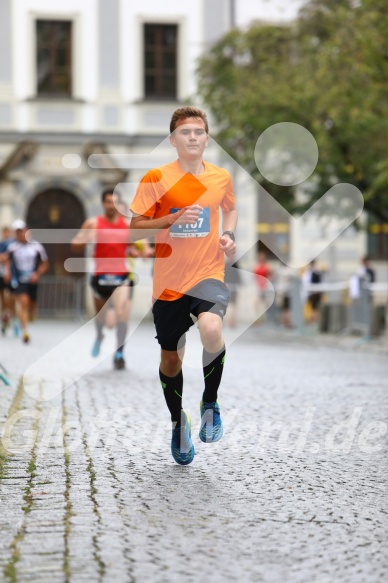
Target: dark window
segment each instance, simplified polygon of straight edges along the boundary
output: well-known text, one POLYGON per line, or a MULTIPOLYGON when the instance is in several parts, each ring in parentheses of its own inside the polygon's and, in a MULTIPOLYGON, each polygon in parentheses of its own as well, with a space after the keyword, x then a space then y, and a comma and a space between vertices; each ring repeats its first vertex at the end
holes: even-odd
POLYGON ((370 216, 369 215, 368 234, 368 248, 367 253, 370 258, 376 260, 388 260, 388 223, 384 223, 370 216))
POLYGON ((144 93, 146 98, 153 99, 176 99, 177 95, 177 25, 146 24, 144 27, 144 67, 145 71, 144 78, 144 93))
POLYGON ((71 95, 71 22, 65 21, 59 21, 37 20, 37 91, 38 95, 71 95))

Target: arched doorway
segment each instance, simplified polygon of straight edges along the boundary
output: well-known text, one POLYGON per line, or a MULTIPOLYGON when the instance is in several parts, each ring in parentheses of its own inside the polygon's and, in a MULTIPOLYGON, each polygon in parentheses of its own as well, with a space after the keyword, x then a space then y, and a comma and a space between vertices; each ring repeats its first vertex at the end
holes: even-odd
MULTIPOLYGON (((83 205, 75 195, 68 191, 58 188, 50 188, 36 195, 29 205, 26 219, 29 228, 34 229, 79 229, 85 218, 85 213, 83 205)), ((70 274, 65 270, 64 263, 67 258, 74 256, 74 252, 70 249, 70 243, 45 244, 45 247, 49 260, 49 269, 48 274, 59 276, 69 276, 70 274)), ((80 276, 84 274, 80 273, 71 275, 80 276)))

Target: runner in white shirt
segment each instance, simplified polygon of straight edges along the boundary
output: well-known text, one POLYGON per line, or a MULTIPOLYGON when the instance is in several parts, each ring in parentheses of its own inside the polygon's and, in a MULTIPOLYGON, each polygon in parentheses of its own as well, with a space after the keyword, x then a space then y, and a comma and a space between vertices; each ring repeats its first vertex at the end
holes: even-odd
POLYGON ((43 246, 36 241, 27 241, 26 236, 27 227, 23 220, 16 220, 12 226, 15 231, 15 242, 10 245, 7 250, 7 254, 6 271, 4 275, 4 281, 10 282, 16 296, 16 300, 18 307, 20 321, 23 333, 23 342, 28 343, 30 339, 27 329, 31 308, 35 305, 37 298, 38 281, 40 276, 46 272, 48 267, 48 260, 46 252, 43 246))

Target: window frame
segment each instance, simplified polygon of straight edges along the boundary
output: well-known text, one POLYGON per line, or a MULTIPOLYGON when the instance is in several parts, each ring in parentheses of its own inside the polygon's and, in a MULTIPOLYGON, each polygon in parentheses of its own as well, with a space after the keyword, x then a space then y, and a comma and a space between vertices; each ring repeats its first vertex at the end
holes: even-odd
POLYGON ((180 40, 181 28, 179 22, 160 22, 146 20, 142 22, 141 35, 142 33, 142 55, 143 59, 142 80, 142 92, 144 101, 148 102, 163 101, 178 101, 180 88, 179 86, 180 62, 180 40), (162 35, 162 29, 169 27, 175 27, 175 45, 174 49, 175 63, 173 68, 174 72, 173 80, 175 85, 174 94, 168 94, 161 90, 161 81, 163 78, 163 73, 166 69, 161 66, 163 56, 171 52, 167 50, 162 50, 162 43, 150 45, 146 43, 146 26, 154 27, 159 29, 156 34, 162 35), (153 94, 147 94, 147 88, 146 84, 147 72, 153 69, 157 70, 155 75, 157 88, 153 94), (146 60, 146 56, 148 47, 155 47, 154 52, 156 59, 156 63, 154 67, 147 67, 146 60))
POLYGON ((71 98, 74 92, 74 72, 73 68, 74 40, 74 21, 70 18, 51 18, 40 16, 35 19, 35 36, 36 40, 35 47, 35 93, 38 98, 71 98), (53 25, 67 24, 68 30, 65 32, 67 37, 62 46, 55 42, 55 30, 53 26, 49 33, 50 37, 45 46, 39 45, 39 40, 38 27, 41 22, 49 23, 53 25), (39 77, 38 73, 39 69, 39 49, 48 49, 50 52, 50 88, 45 90, 40 90, 39 85, 39 77), (68 87, 64 90, 60 90, 55 87, 55 83, 52 83, 52 79, 59 75, 60 68, 55 57, 55 52, 63 48, 65 49, 65 64, 63 68, 68 70, 68 87))

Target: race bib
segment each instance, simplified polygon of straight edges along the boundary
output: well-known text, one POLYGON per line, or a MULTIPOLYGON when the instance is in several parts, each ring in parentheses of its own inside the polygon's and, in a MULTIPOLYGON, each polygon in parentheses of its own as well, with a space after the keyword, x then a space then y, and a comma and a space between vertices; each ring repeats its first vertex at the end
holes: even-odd
POLYGON ((126 280, 126 276, 115 275, 109 274, 105 274, 98 277, 98 285, 103 286, 114 286, 127 285, 129 281, 124 281, 126 280))
MULTIPOLYGON (((206 237, 210 232, 210 207, 206 207, 202 209, 199 215, 197 222, 193 224, 183 224, 179 225, 173 224, 170 228, 170 233, 171 237, 189 238, 192 237, 206 237)), ((176 208, 171 208, 169 212, 173 213, 177 212, 182 209, 176 208)))
POLYGON ((32 271, 18 271, 18 279, 20 283, 29 283, 31 279, 31 277, 33 273, 32 271))

